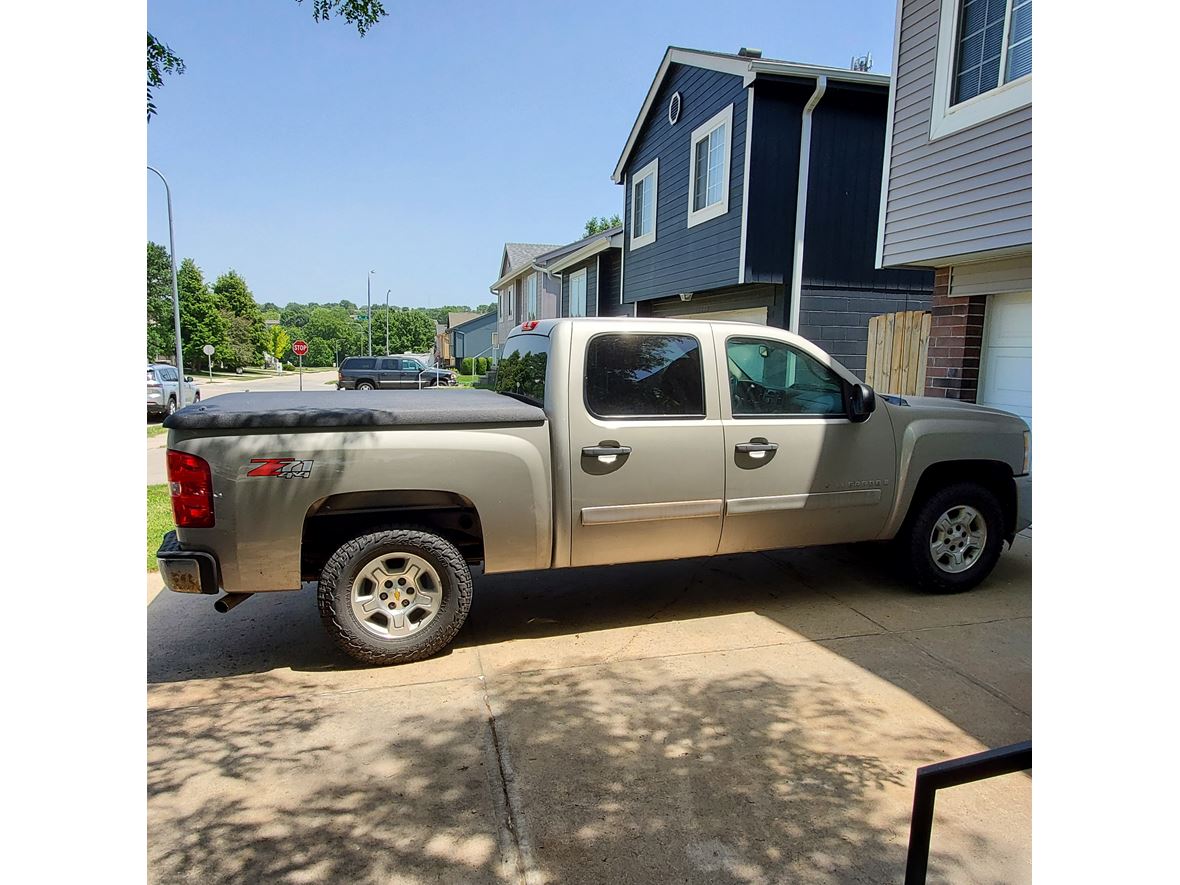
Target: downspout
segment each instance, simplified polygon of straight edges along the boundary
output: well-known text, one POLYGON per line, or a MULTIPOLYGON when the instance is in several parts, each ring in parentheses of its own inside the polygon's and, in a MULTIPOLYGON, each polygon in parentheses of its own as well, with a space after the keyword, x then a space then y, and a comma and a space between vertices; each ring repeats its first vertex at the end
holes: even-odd
POLYGON ((825 93, 827 86, 827 76, 821 75, 816 78, 815 90, 804 107, 802 117, 794 244, 789 309, 788 331, 798 334, 803 263, 805 240, 805 231, 813 112, 825 93))

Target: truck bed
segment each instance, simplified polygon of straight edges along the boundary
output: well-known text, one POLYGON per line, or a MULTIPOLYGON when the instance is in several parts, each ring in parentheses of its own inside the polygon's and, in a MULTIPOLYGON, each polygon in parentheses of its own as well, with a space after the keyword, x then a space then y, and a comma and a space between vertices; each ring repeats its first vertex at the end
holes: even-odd
POLYGON ((547 418, 541 408, 489 390, 463 389, 426 389, 422 390, 363 391, 245 392, 224 394, 187 406, 165 419, 163 427, 180 430, 235 429, 377 427, 445 425, 499 425, 543 424, 547 418))

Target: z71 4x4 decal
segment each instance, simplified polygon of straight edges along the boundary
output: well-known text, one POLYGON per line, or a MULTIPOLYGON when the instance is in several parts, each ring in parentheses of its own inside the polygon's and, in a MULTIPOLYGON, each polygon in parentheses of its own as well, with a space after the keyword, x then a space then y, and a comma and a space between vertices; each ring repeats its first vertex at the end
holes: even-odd
POLYGON ((247 473, 247 477, 260 477, 271 476, 285 478, 309 478, 312 470, 313 460, 299 460, 291 458, 269 458, 265 459, 251 459, 251 463, 260 465, 247 473))

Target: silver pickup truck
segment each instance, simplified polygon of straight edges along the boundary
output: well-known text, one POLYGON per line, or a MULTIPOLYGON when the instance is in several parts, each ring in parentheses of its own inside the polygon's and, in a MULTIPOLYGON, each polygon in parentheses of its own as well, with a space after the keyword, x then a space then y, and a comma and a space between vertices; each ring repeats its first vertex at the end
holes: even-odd
POLYGON ((1006 541, 1030 523, 1029 429, 1016 415, 952 401, 879 396, 818 347, 784 330, 736 322, 605 318, 525 322, 506 339, 496 389, 228 394, 183 409, 168 418, 168 469, 177 528, 157 552, 164 582, 176 592, 223 594, 214 605, 226 612, 254 593, 298 589, 303 581, 318 581, 318 603, 325 625, 343 650, 365 662, 390 665, 435 654, 453 639, 468 613, 474 587, 469 566, 480 563, 485 573, 578 567, 860 541, 891 541, 914 584, 934 593, 970 589, 989 575, 1006 541))

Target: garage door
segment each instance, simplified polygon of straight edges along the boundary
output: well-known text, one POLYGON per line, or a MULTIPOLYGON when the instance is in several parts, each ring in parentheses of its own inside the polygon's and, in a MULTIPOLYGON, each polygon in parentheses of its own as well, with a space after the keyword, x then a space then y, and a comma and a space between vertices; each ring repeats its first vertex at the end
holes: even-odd
POLYGON ((756 308, 730 309, 688 314, 679 314, 667 317, 675 319, 691 319, 721 321, 737 321, 757 323, 764 325, 767 323, 767 307, 757 307, 756 308))
POLYGON ((998 408, 1020 415, 1032 427, 1032 330, 1031 293, 1016 294, 991 296, 987 303, 981 365, 979 403, 998 408))

